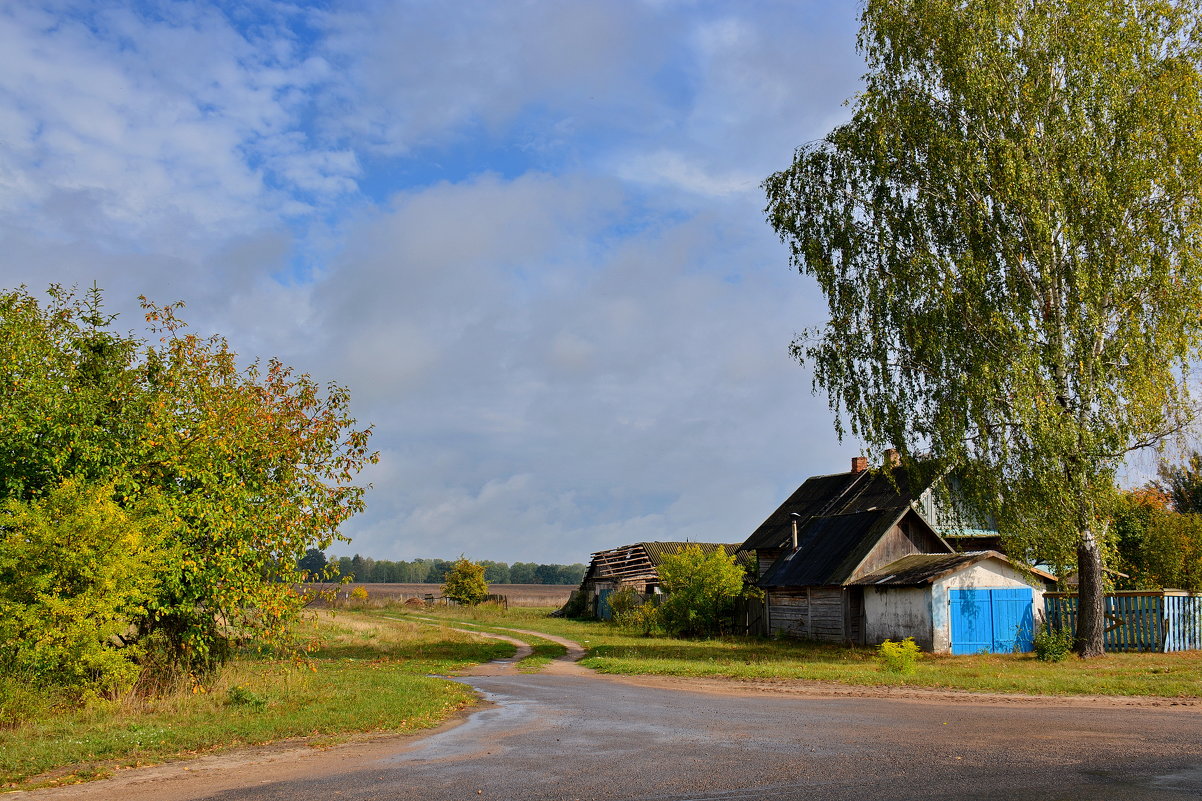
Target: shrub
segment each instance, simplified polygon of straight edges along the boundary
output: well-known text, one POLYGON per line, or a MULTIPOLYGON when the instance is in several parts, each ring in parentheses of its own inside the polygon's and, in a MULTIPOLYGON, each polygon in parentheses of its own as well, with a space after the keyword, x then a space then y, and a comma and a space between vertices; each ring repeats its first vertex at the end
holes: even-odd
POLYGON ((646 600, 632 588, 627 587, 610 595, 609 602, 613 614, 612 623, 616 626, 637 631, 647 636, 660 625, 660 611, 654 600, 646 600))
POLYGON ((720 633, 732 616, 737 599, 745 592, 745 570, 734 555, 727 555, 722 547, 706 554, 696 543, 684 547, 677 554, 664 556, 659 567, 661 584, 666 596, 659 608, 659 622, 670 634, 686 636, 702 636, 720 633))
POLYGON ((612 592, 608 597, 608 603, 612 613, 612 622, 617 625, 622 625, 625 617, 642 602, 641 596, 631 587, 625 587, 612 592))
POLYGON ((888 638, 878 646, 878 654, 881 664, 881 670, 885 672, 906 675, 912 674, 916 668, 916 664, 920 654, 920 648, 914 641, 913 637, 906 637, 906 639, 896 642, 888 638))
POLYGON ((649 636, 661 625, 660 611, 657 605, 652 601, 648 600, 629 611, 624 617, 623 622, 626 627, 639 632, 644 636, 649 636))
POLYGON ((475 605, 482 601, 488 594, 488 585, 484 577, 485 567, 461 556, 453 565, 446 574, 442 592, 445 597, 465 605, 475 605))
MULTIPOLYGON (((91 486, 68 481, 28 503, 12 499, 0 504, 0 642, 0 674, 82 701, 99 696, 112 697, 126 691, 138 676, 144 649, 128 644, 155 590, 162 557, 155 531, 169 524, 143 512, 122 510, 112 499, 111 486, 91 486)), ((5 693, 12 698, 24 697, 15 684, 5 693)), ((26 702, 13 701, 14 710, 26 702)))
POLYGON ((365 587, 357 586, 350 590, 348 597, 352 602, 361 604, 365 602, 369 599, 369 592, 365 587))
POLYGON ((568 601, 560 610, 561 616, 569 618, 583 618, 589 612, 589 596, 584 591, 576 590, 572 592, 568 601))
POLYGON ((1075 639, 1074 633, 1066 628, 1052 626, 1046 623, 1042 623, 1034 637, 1034 646, 1037 660, 1047 662, 1058 662, 1066 659, 1073 650, 1075 639))
POLYGON ((226 697, 226 705, 231 706, 247 707, 251 709, 260 710, 265 708, 267 704, 266 699, 253 692, 253 691, 241 685, 234 685, 227 690, 226 697))

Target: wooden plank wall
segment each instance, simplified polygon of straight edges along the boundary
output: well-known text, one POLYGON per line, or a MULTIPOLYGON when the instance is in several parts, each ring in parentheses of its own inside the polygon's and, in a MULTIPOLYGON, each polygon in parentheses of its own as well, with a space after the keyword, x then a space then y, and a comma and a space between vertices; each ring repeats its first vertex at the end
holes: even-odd
POLYGON ((813 639, 841 642, 845 640, 845 622, 844 589, 837 587, 809 587, 810 598, 811 635, 813 639))
POLYGON ((906 556, 919 553, 940 553, 945 548, 908 521, 903 521, 902 525, 895 525, 879 539, 847 581, 852 581, 873 572, 906 556))
POLYGON ((766 596, 770 633, 798 637, 809 637, 810 626, 809 619, 809 596, 806 588, 767 589, 766 596))
POLYGON ((826 641, 845 642, 849 635, 845 621, 848 608, 843 587, 810 587, 806 588, 783 588, 767 590, 766 596, 771 635, 775 634, 826 641))
POLYGON ((783 549, 760 549, 756 551, 757 561, 757 577, 762 578, 767 572, 772 565, 783 553, 783 549))

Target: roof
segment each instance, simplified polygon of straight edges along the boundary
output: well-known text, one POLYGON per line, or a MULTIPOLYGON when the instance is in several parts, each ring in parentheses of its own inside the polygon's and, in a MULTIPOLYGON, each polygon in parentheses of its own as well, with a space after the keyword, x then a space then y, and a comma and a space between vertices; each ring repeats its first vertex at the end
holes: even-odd
POLYGON ((911 510, 906 506, 901 508, 874 509, 856 513, 814 518, 800 529, 798 547, 775 562, 757 583, 763 587, 836 585, 845 583, 885 533, 911 510))
POLYGON ((656 541, 636 543, 594 553, 588 574, 595 578, 602 577, 630 578, 655 575, 656 570, 665 556, 677 554, 685 546, 696 546, 705 554, 711 553, 722 547, 728 554, 735 554, 740 548, 740 544, 705 543, 695 542, 663 542, 656 541))
MULTIPOLYGON (((993 558, 1011 564, 1010 560, 1000 552, 989 550, 949 554, 913 554, 900 559, 850 583, 852 585, 895 586, 918 586, 932 583, 941 578, 978 563, 993 558)), ((1027 569, 1041 578, 1055 580, 1052 575, 1036 568, 1027 569)))
POLYGON ((799 527, 807 525, 810 520, 820 517, 851 515, 872 511, 885 512, 896 511, 894 522, 909 508, 914 499, 908 488, 908 479, 905 471, 899 468, 892 471, 892 475, 883 470, 870 470, 812 477, 805 482, 758 527, 740 547, 744 550, 768 549, 780 547, 791 539, 793 514, 800 514, 799 527))

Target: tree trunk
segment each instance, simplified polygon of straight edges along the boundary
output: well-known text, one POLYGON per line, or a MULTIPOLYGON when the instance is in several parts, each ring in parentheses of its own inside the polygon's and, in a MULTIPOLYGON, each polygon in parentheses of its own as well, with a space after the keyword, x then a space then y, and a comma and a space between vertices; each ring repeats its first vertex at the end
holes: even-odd
POLYGON ((1092 658, 1104 655, 1104 605, 1101 552, 1092 528, 1086 528, 1083 532, 1077 551, 1078 571, 1078 599, 1076 641, 1077 652, 1081 658, 1092 658))

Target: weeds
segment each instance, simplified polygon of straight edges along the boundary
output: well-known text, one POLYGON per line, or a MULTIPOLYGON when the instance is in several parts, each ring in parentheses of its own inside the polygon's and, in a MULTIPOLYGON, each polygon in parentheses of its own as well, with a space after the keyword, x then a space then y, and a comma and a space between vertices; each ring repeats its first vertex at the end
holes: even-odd
POLYGON ((888 638, 878 646, 877 653, 880 663, 880 669, 884 672, 902 675, 910 675, 915 672, 921 648, 914 642, 913 636, 904 639, 896 642, 888 638))
POLYGON ((1041 623, 1034 637, 1034 645, 1036 657, 1039 661, 1048 662, 1060 662, 1067 658, 1072 652, 1075 638, 1073 633, 1070 629, 1052 626, 1046 623, 1041 623))

